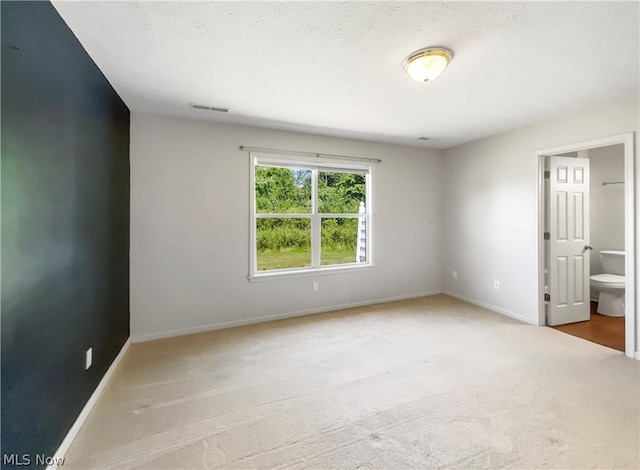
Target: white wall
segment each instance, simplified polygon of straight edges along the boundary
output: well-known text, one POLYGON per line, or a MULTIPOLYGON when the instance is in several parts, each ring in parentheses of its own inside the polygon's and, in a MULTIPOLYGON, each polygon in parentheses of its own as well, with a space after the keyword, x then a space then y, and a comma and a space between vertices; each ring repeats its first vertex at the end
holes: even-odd
POLYGON ((148 339, 172 333, 195 331, 209 327, 245 322, 294 312, 326 310, 341 305, 442 291, 441 221, 442 217, 441 158, 439 151, 199 121, 131 113, 131 334, 133 339, 148 339), (365 271, 255 282, 248 282, 249 247, 249 155, 238 149, 242 145, 380 158, 384 161, 375 168, 374 195, 376 268, 365 271), (313 280, 319 281, 319 292, 311 292, 313 280))
POLYGON ((537 323, 538 315, 537 195, 538 185, 538 163, 534 151, 617 134, 639 131, 638 95, 591 109, 525 127, 445 150, 443 158, 444 250, 444 277, 445 292, 483 304, 531 323, 537 323), (500 291, 493 288, 493 280, 500 280, 500 291), (451 275, 452 270, 458 271, 458 279, 454 280, 451 275))
MULTIPOLYGON (((591 257, 591 274, 604 273, 598 252, 602 250, 625 250, 625 188, 624 184, 607 185, 603 187, 602 182, 624 181, 624 146, 620 144, 588 150, 588 156, 590 163, 590 241, 594 248, 591 257)), ((597 298, 597 294, 592 287, 591 298, 597 298)))

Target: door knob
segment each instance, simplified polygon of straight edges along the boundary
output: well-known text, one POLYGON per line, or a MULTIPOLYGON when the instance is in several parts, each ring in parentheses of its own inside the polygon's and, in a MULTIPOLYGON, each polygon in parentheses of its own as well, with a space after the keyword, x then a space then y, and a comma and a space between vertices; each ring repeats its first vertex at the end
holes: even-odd
POLYGON ((584 249, 587 250, 593 250, 593 246, 589 244, 588 244, 586 245, 585 245, 584 249))

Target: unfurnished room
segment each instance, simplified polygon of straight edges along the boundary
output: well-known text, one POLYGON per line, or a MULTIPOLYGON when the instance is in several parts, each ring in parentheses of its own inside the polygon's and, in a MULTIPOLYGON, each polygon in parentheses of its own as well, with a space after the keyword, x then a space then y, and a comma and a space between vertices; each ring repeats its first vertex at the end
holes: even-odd
POLYGON ((1 1, 1 454, 3 468, 63 469, 636 469, 640 468, 640 386, 639 251, 640 205, 637 161, 640 124, 640 1, 513 2, 55 1, 1 1))

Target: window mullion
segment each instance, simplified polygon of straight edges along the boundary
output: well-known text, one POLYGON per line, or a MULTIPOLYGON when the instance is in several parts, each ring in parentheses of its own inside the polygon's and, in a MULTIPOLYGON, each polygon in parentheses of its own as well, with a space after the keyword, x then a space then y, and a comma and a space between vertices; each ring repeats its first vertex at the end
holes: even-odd
POLYGON ((312 172, 312 267, 315 268, 320 267, 321 263, 321 220, 319 214, 318 180, 318 170, 314 169, 312 172))
POLYGON ((359 218, 363 216, 367 216, 369 214, 365 213, 323 213, 318 215, 322 218, 359 218))
POLYGON ((312 214, 310 213, 259 213, 255 214, 255 218, 259 219, 260 218, 311 218, 312 214))

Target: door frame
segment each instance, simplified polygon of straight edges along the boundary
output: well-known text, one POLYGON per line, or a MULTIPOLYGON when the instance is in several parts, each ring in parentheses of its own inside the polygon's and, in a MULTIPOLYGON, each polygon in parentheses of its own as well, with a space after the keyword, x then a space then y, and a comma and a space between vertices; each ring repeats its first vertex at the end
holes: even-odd
POLYGON ((640 359, 640 355, 636 355, 637 337, 640 337, 640 332, 636 332, 636 289, 635 268, 636 264, 635 253, 635 179, 634 171, 635 164, 634 132, 590 140, 535 151, 535 155, 538 161, 538 225, 537 229, 538 253, 538 326, 546 326, 545 303, 544 299, 545 289, 545 272, 544 217, 545 213, 544 174, 544 158, 548 156, 591 149, 620 144, 624 146, 625 204, 625 277, 626 281, 625 292, 625 355, 632 358, 640 359))

